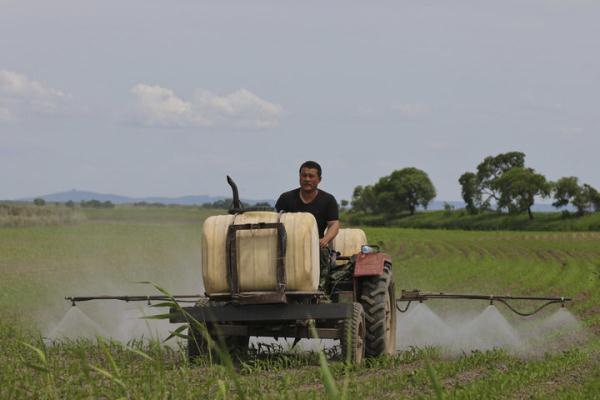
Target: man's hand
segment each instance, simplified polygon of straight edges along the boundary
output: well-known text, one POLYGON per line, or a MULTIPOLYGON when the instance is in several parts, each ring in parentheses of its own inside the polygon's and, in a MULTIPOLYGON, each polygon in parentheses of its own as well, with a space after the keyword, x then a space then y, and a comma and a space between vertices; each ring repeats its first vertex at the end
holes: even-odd
POLYGON ((335 220, 333 221, 328 221, 327 224, 327 229, 325 234, 324 237, 319 240, 319 244, 321 248, 326 247, 335 237, 338 233, 340 224, 339 225, 339 220, 335 220))

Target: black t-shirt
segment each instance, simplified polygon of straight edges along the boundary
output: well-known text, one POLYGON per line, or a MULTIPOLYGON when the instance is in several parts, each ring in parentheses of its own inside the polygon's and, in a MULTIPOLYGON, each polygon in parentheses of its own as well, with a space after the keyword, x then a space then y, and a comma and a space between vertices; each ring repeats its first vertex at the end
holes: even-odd
POLYGON ((319 233, 319 238, 323 237, 328 221, 339 220, 338 205, 334 196, 318 188, 317 196, 309 203, 304 203, 300 197, 300 187, 282 194, 277 201, 275 207, 278 212, 282 211, 287 212, 309 212, 314 216, 317 222, 319 233))

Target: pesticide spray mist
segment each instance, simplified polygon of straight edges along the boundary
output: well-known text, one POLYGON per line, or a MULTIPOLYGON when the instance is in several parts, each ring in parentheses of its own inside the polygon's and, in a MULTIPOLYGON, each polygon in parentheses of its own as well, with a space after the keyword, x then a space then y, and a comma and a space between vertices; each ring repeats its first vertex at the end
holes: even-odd
POLYGON ((475 351, 484 351, 494 349, 503 349, 514 355, 527 357, 541 355, 553 351, 559 351, 582 342, 587 337, 582 325, 567 309, 562 307, 548 315, 524 317, 509 321, 495 305, 489 305, 476 315, 472 315, 458 311, 446 311, 441 318, 424 303, 417 303, 404 313, 397 312, 397 347, 400 351, 415 348, 435 347, 440 349, 443 354, 450 355, 466 354, 475 351))
MULTIPOLYGON (((134 249, 131 254, 119 254, 118 260, 128 261, 115 266, 110 254, 103 258, 93 259, 82 253, 81 262, 74 274, 72 270, 69 276, 65 276, 59 292, 50 299, 43 299, 46 303, 34 317, 44 336, 51 342, 57 340, 95 339, 98 335, 125 343, 133 340, 166 339, 177 326, 165 320, 153 320, 143 319, 144 316, 167 313, 168 309, 148 306, 145 302, 126 302, 114 300, 81 302, 74 306, 63 300, 63 296, 138 295, 162 295, 153 285, 137 283, 147 281, 155 282, 172 294, 204 294, 202 281, 199 251, 192 254, 174 250, 168 254, 161 254, 162 260, 153 262, 147 259, 140 259, 140 249, 134 249)), ((178 346, 177 340, 168 340, 167 345, 178 346)))

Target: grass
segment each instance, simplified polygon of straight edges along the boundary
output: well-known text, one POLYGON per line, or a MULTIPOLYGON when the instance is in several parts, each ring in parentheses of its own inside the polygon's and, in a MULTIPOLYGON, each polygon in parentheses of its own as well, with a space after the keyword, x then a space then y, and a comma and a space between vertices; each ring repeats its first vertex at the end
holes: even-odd
POLYGON ((382 226, 426 229, 483 230, 539 231, 600 231, 600 212, 578 216, 574 214, 564 214, 560 212, 536 212, 532 221, 526 213, 515 215, 502 214, 494 212, 487 212, 482 214, 470 215, 463 210, 454 211, 421 211, 411 216, 407 215, 396 218, 389 218, 378 215, 366 215, 358 213, 343 213, 341 218, 345 222, 352 225, 359 225, 382 226))
MULTIPOLYGON (((193 366, 186 362, 183 349, 165 347, 156 342, 133 341, 127 346, 113 342, 83 340, 59 342, 50 347, 40 338, 40 330, 50 321, 59 319, 69 307, 62 299, 64 295, 140 293, 150 289, 130 282, 145 280, 156 281, 173 293, 195 292, 200 274, 200 221, 209 212, 191 208, 116 208, 112 210, 85 210, 87 219, 77 224, 0 229, 0 398, 240 398, 230 371, 203 358, 193 366)), ((600 232, 478 232, 389 228, 364 228, 371 243, 380 245, 393 256, 396 288, 461 292, 566 295, 576 299, 570 309, 585 324, 592 337, 588 343, 533 359, 522 359, 499 350, 472 353, 456 358, 446 358, 433 349, 415 349, 395 356, 368 360, 365 365, 348 367, 334 357, 326 364, 335 386, 323 376, 318 354, 296 354, 277 351, 251 355, 238 369, 236 376, 245 398, 317 398, 341 396, 348 398, 555 398, 593 398, 600 390, 599 344, 600 322, 600 232)), ((481 308, 481 303, 431 303, 432 308, 441 310, 448 307, 481 308)))
POLYGON ((31 226, 71 224, 80 222, 85 218, 82 213, 64 206, 65 205, 58 205, 36 206, 31 204, 17 203, 6 203, 2 202, 0 205, 0 227, 18 227, 31 226))

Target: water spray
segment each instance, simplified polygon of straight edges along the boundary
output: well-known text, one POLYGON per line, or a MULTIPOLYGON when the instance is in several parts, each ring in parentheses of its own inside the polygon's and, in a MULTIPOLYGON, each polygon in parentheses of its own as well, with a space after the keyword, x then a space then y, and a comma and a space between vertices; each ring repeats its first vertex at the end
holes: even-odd
POLYGON ((511 311, 516 314, 524 317, 533 315, 550 305, 560 303, 561 307, 565 307, 566 302, 572 301, 572 298, 566 297, 521 296, 513 296, 507 295, 503 296, 472 294, 460 294, 437 292, 439 293, 429 292, 423 292, 416 289, 411 291, 402 290, 400 298, 396 300, 396 307, 398 311, 404 313, 409 309, 411 303, 417 301, 421 303, 427 300, 435 299, 474 300, 488 300, 490 305, 494 305, 495 301, 502 303, 511 311), (517 300, 534 301, 543 301, 546 302, 530 312, 526 312, 520 311, 510 304, 509 301, 519 301, 517 300), (400 307, 400 302, 408 302, 405 308, 400 307))

